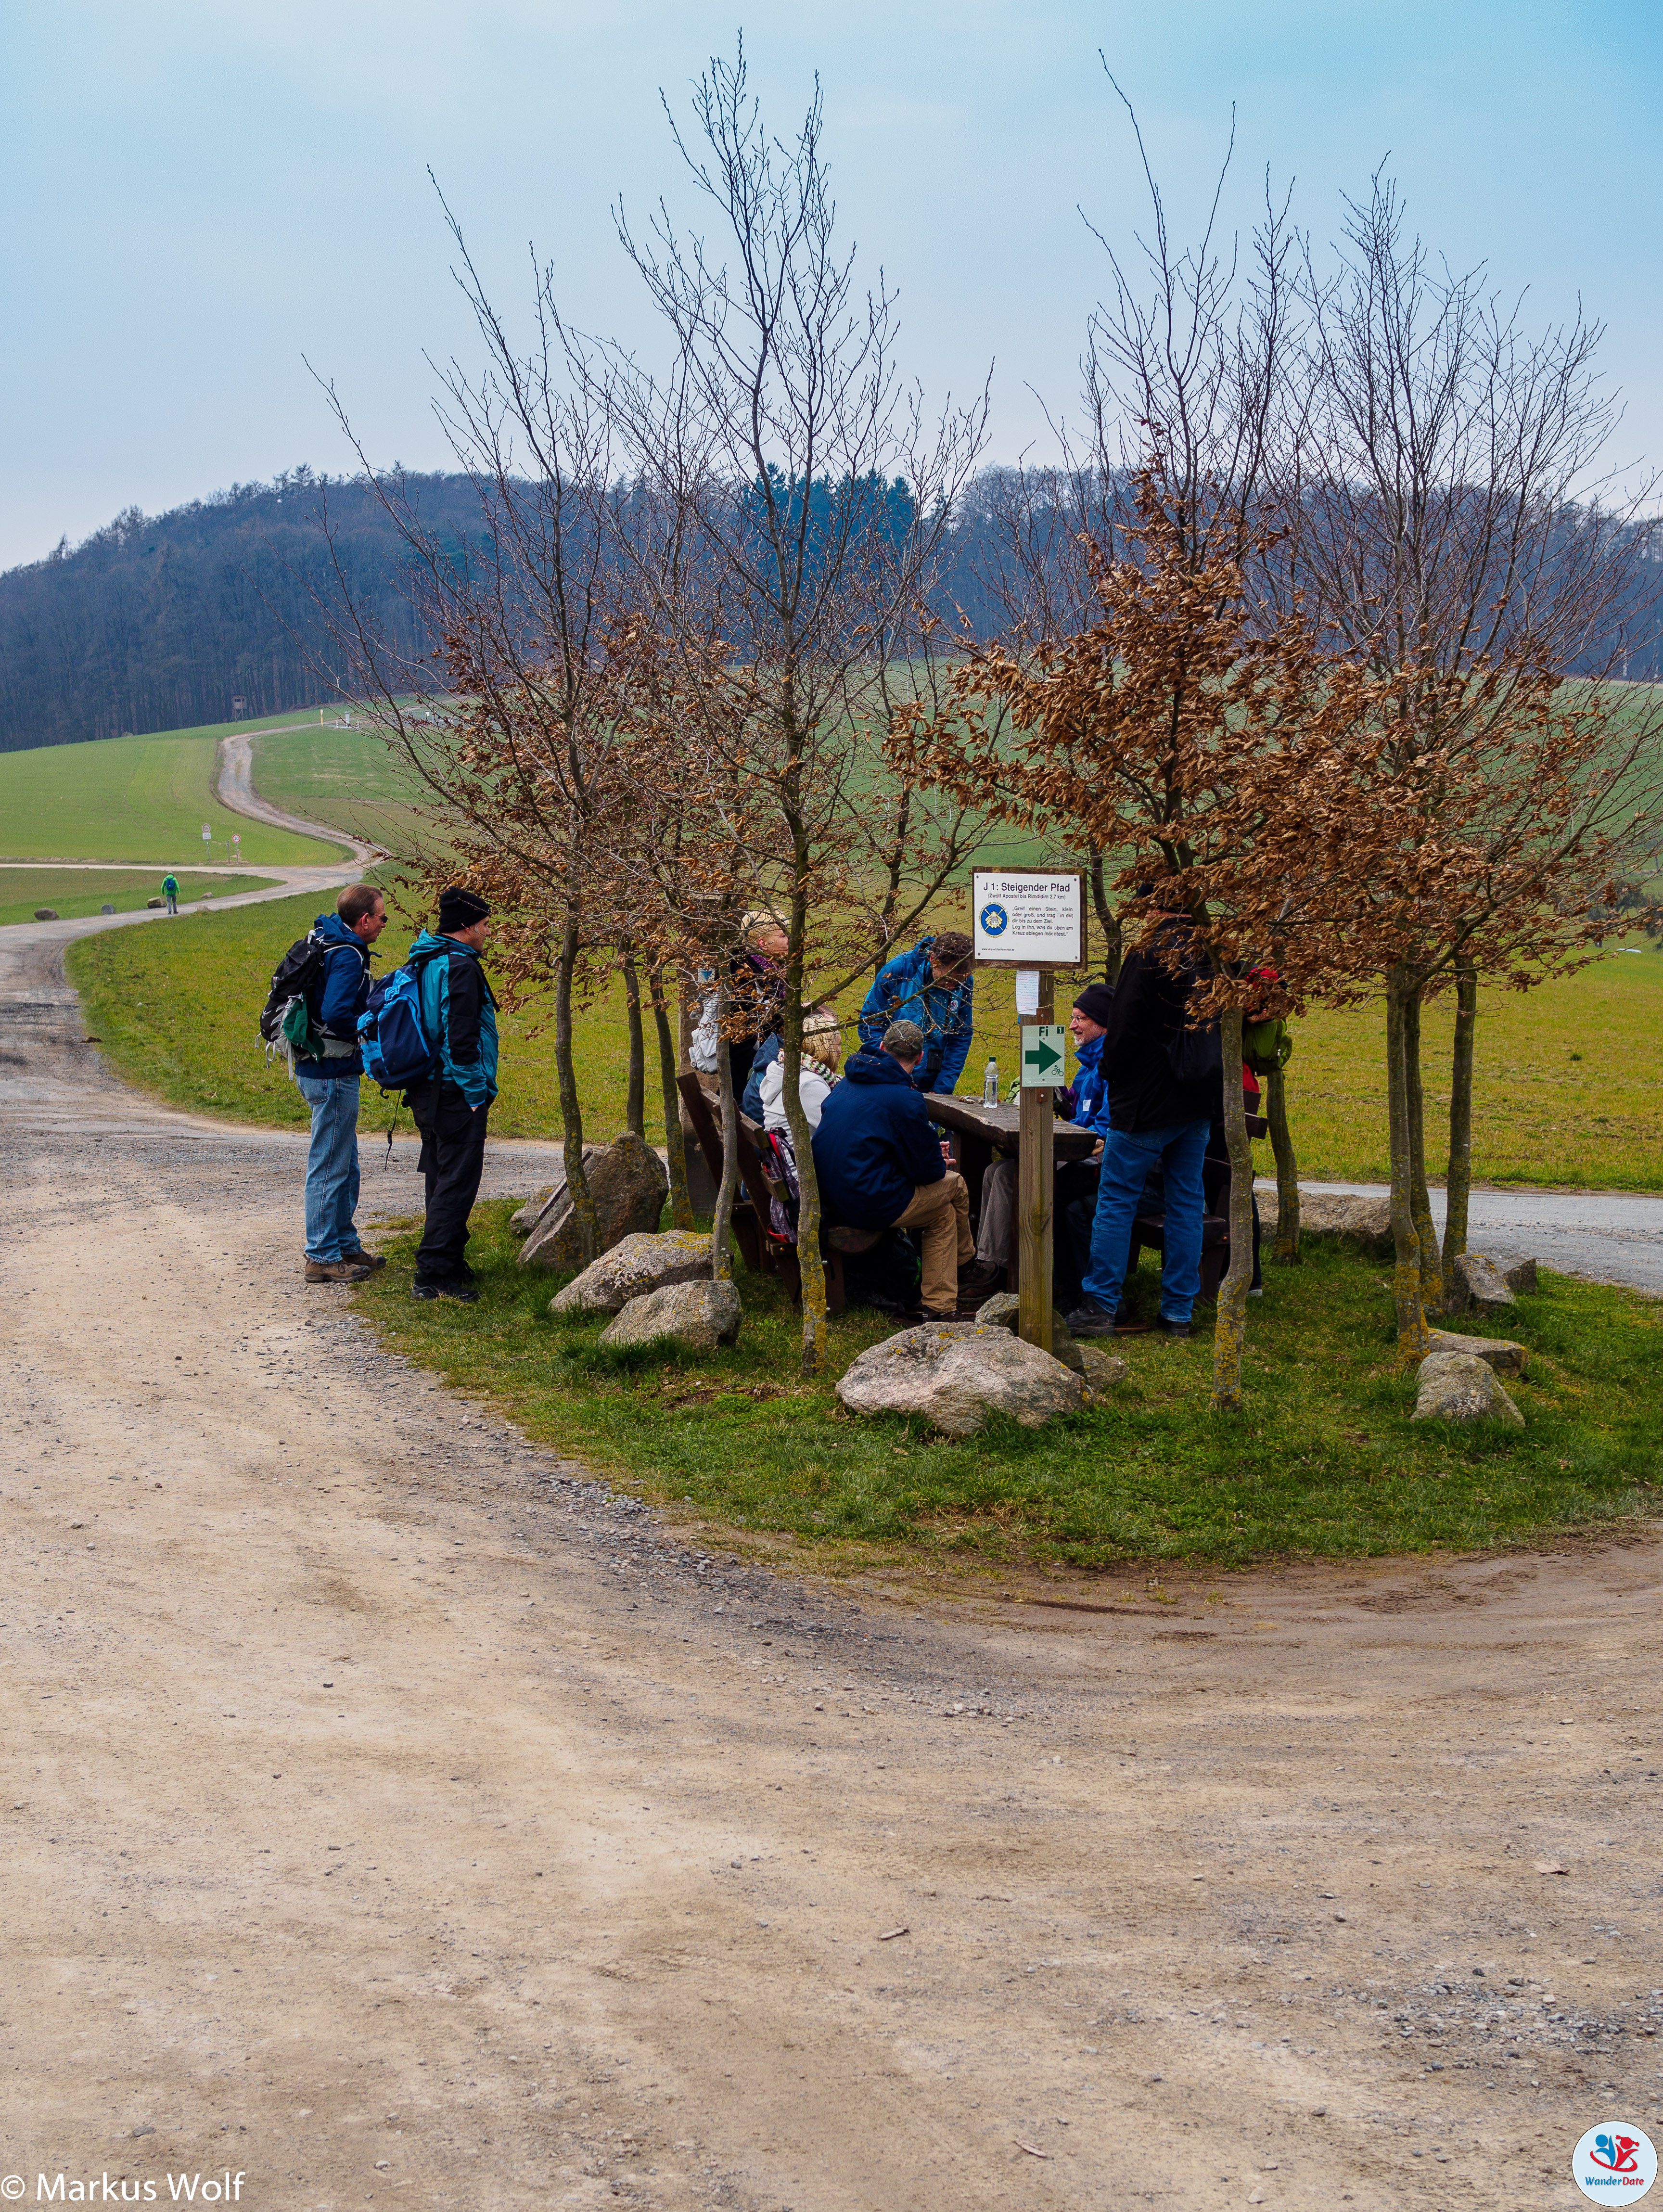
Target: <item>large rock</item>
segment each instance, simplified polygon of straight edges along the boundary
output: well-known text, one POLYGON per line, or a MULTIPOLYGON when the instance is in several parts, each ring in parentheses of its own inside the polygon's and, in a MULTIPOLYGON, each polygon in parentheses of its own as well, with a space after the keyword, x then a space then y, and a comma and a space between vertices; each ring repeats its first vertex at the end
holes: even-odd
POLYGON ((736 1342, 743 1316, 739 1294, 731 1281, 682 1281, 630 1299, 601 1334, 602 1344, 626 1346, 669 1340, 701 1352, 736 1342))
POLYGON ((1515 1306, 1516 1299, 1502 1273, 1484 1255, 1470 1251, 1459 1255, 1453 1264, 1457 1291, 1453 1310, 1475 1310, 1480 1312, 1496 1312, 1515 1306))
POLYGON ((1538 1262, 1533 1257, 1514 1263, 1501 1271, 1503 1280, 1510 1291, 1516 1294, 1535 1295, 1539 1289, 1538 1262))
MULTIPOLYGON (((668 1176, 663 1164, 640 1138, 627 1133, 591 1161, 586 1146, 586 1173, 598 1215, 597 1255, 610 1251, 628 1235, 656 1231, 668 1191, 668 1176)), ((580 1267, 584 1263, 571 1197, 563 1182, 549 1200, 520 1253, 521 1263, 559 1270, 580 1267)))
POLYGON ((1441 1419, 1460 1423, 1490 1418, 1523 1426, 1525 1419, 1490 1364, 1476 1356, 1436 1347, 1420 1364, 1414 1419, 1441 1419))
POLYGON ((162 908, 167 902, 163 897, 151 897, 146 901, 147 910, 162 908))
POLYGON ((990 1411, 1005 1413, 1030 1428, 1080 1407, 1085 1393, 1082 1378, 1050 1355, 1023 1341, 1004 1328, 977 1322, 932 1322, 899 1334, 859 1355, 836 1385, 836 1395, 850 1413, 920 1415, 947 1435, 966 1438, 980 1431, 990 1411))
POLYGON ((595 1261, 550 1300, 549 1311, 555 1314, 595 1312, 619 1313, 631 1301, 659 1289, 710 1279, 712 1243, 708 1234, 685 1231, 671 1231, 653 1234, 636 1233, 627 1237, 612 1250, 595 1261))
MULTIPOLYGON (((1015 1336, 1019 1328, 1020 1299, 1016 1293, 1001 1292, 990 1298, 975 1313, 977 1325, 1005 1328, 1015 1336)), ((1052 1354, 1065 1366, 1089 1381, 1080 1346, 1076 1344, 1063 1316, 1053 1310, 1052 1328, 1052 1354)))
POLYGON ((1429 1331, 1434 1353, 1458 1354, 1478 1358, 1500 1374, 1520 1376, 1525 1374, 1528 1359, 1525 1346, 1516 1341, 1476 1337, 1435 1328, 1429 1331))
POLYGON ((55 921, 60 918, 58 911, 48 907, 44 907, 34 910, 33 918, 38 921, 55 921))
MULTIPOLYGON (((1359 1194, 1316 1191, 1300 1187, 1301 1237, 1321 1236, 1347 1240, 1374 1257, 1391 1258, 1393 1251, 1389 1197, 1382 1194, 1359 1194)), ((1262 1235, 1267 1243, 1274 1237, 1279 1217, 1279 1200, 1274 1185, 1256 1185, 1253 1194, 1259 1208, 1262 1235)))

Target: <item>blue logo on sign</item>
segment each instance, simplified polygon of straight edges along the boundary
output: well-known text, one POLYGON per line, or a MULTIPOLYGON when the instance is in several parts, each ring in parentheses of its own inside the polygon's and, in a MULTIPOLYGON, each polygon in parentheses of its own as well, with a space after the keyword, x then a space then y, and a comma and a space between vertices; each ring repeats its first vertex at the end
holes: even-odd
POLYGON ((1008 927, 1009 918, 1006 909, 996 903, 990 903, 981 909, 980 919, 980 927, 985 934, 993 937, 1000 936, 1008 927))

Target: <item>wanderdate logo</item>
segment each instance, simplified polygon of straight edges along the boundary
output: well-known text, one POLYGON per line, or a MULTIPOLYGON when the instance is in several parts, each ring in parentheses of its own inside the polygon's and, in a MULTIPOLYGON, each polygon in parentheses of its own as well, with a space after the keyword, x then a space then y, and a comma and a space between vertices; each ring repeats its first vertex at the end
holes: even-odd
POLYGON ((1649 2137, 1634 2123, 1605 2122, 1588 2130, 1577 2142, 1572 2159, 1572 2176, 1581 2193, 1593 2202, 1636 2203, 1649 2191, 1657 2174, 1657 2154, 1649 2137))

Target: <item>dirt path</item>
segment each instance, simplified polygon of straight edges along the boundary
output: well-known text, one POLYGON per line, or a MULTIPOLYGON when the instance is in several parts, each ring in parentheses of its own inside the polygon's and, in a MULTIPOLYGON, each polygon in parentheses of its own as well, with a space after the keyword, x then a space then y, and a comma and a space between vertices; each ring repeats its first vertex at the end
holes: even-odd
MULTIPOLYGON (((1654 1538, 1533 1556, 1084 1586, 1059 1579, 1021 1607, 772 1578, 708 1553, 378 1351, 343 1296, 299 1281, 300 1140, 188 1121, 132 1097, 82 1047, 46 940, 0 979, 0 1132, 11 1205, 0 1369, 6 1939, 3 2172, 137 2182, 232 2172, 249 2207, 650 2205, 853 2212, 1020 2206, 1570 2206, 1569 2146, 1597 2118, 1657 2119, 1660 1550, 1654 1538)), ((396 1211, 414 1197, 409 1159, 381 1187, 396 1211)), ((502 1147, 495 1187, 537 1179, 502 1147)))

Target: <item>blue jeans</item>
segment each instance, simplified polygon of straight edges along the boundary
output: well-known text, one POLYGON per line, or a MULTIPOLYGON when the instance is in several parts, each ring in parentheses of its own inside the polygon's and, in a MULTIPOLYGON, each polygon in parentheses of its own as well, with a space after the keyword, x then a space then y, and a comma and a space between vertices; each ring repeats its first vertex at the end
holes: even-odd
POLYGON ((343 1249, 357 1249, 360 1240, 353 1222, 361 1184, 356 1130, 360 1086, 357 1076, 323 1079, 299 1074, 295 1081, 311 1110, 312 1129, 305 1193, 307 1259, 326 1263, 340 1261, 343 1249))
POLYGON ((1199 1289, 1204 1207, 1202 1167, 1211 1125, 1204 1119, 1187 1124, 1131 1133, 1111 1130, 1105 1140, 1091 1238, 1089 1266, 1083 1281, 1085 1294, 1112 1312, 1119 1308, 1128 1264, 1132 1228, 1150 1172, 1158 1167, 1163 1176, 1165 1200, 1161 1315, 1173 1322, 1188 1322, 1199 1289))

